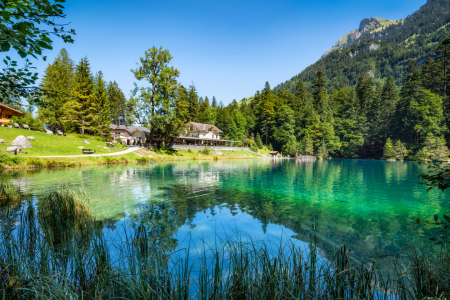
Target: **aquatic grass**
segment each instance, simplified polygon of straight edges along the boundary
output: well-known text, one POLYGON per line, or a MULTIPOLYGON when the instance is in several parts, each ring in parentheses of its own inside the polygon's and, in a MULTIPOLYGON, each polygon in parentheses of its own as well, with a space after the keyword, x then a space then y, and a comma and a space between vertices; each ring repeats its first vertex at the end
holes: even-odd
POLYGON ((450 265, 449 247, 443 245, 437 255, 413 250, 406 255, 394 255, 359 261, 352 256, 352 251, 345 246, 337 247, 329 259, 320 258, 312 236, 308 249, 303 249, 295 245, 294 240, 253 240, 251 236, 238 232, 212 243, 202 240, 201 244, 171 252, 166 251, 154 227, 138 223, 135 229, 125 228, 119 230, 125 234, 119 239, 115 239, 99 228, 90 211, 88 196, 82 191, 63 188, 38 197, 38 202, 28 201, 23 203, 23 209, 12 231, 0 226, 0 299, 210 299, 419 299, 448 296, 448 269, 450 265), (193 254, 191 249, 201 249, 193 254))
POLYGON ((22 197, 20 189, 13 185, 14 184, 6 183, 0 183, 0 209, 19 203, 21 201, 22 197))

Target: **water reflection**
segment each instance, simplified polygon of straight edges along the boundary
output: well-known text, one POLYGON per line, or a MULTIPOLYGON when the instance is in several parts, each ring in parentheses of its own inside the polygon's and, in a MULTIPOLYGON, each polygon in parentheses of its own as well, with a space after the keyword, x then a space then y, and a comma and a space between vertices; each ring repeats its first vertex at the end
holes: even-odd
POLYGON ((349 244, 355 257, 360 258, 396 252, 413 243, 426 246, 426 232, 412 232, 408 227, 408 220, 445 212, 449 196, 435 191, 427 193, 424 187, 418 185, 419 180, 416 176, 423 168, 411 162, 394 162, 351 160, 341 160, 306 162, 261 160, 245 161, 193 162, 146 165, 95 167, 72 169, 33 171, 3 174, 3 180, 9 180, 37 197, 41 194, 56 187, 67 185, 84 188, 92 198, 91 208, 100 225, 107 231, 120 235, 118 228, 136 228, 142 224, 151 235, 154 244, 170 252, 204 240, 212 243, 217 239, 225 239, 241 231, 246 232, 249 238, 258 239, 287 235, 307 244, 313 235, 324 256, 331 255, 336 247, 345 243, 349 244))

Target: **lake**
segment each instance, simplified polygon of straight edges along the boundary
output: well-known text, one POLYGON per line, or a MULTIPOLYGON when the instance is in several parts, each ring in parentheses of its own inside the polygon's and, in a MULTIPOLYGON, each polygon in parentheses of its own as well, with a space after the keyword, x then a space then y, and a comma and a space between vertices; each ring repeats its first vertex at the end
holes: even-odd
POLYGON ((199 242, 213 243, 219 239, 232 238, 240 233, 253 240, 270 239, 275 242, 291 237, 297 245, 306 245, 312 239, 320 249, 320 256, 326 257, 332 254, 336 246, 347 244, 355 257, 365 258, 399 251, 412 243, 425 246, 431 233, 427 230, 413 231, 408 223, 419 217, 430 219, 435 213, 442 214, 448 212, 449 196, 439 191, 426 192, 426 187, 418 184, 420 180, 416 175, 426 171, 426 167, 412 162, 391 162, 371 160, 330 160, 307 162, 288 160, 259 160, 197 161, 169 163, 105 166, 14 172, 1 174, 2 180, 12 182, 38 199, 40 195, 58 187, 67 186, 84 189, 91 198, 91 208, 94 216, 110 234, 118 237, 142 222, 152 227, 157 234, 155 238, 167 251, 174 251, 190 245, 198 248, 199 242))

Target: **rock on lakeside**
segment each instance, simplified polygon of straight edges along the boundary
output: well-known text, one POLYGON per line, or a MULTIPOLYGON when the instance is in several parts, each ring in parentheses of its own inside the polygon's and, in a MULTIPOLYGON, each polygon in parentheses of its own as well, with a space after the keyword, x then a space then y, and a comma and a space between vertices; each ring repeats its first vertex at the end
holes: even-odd
POLYGON ((7 142, 3 139, 0 139, 0 143, 5 143, 7 142))
POLYGON ((32 148, 32 146, 29 142, 25 136, 21 135, 22 136, 18 136, 12 143, 12 146, 15 146, 21 148, 32 148))
POLYGON ((84 139, 83 143, 89 145, 91 143, 89 142, 85 140, 84 139))
POLYGON ((29 136, 28 135, 27 140, 31 141, 35 141, 36 140, 35 137, 31 136, 29 136))

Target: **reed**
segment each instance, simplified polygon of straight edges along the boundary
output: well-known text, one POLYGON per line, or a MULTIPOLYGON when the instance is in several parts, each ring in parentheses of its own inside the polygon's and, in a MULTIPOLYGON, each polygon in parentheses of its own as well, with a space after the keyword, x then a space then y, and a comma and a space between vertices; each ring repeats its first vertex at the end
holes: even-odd
POLYGON ((22 198, 20 189, 13 185, 9 183, 0 183, 0 209, 5 208, 18 203, 20 202, 22 198))
POLYGON ((448 297, 450 257, 448 246, 442 246, 438 256, 413 250, 405 260, 395 256, 358 261, 352 258, 351 251, 346 246, 338 247, 330 260, 319 259, 318 250, 312 239, 308 250, 297 248, 292 241, 280 242, 275 245, 264 241, 256 241, 242 232, 211 245, 204 241, 198 254, 194 255, 189 248, 173 253, 166 252, 155 237, 158 233, 142 224, 133 230, 123 228, 120 240, 111 238, 97 227, 98 222, 91 215, 87 198, 82 191, 61 189, 40 197, 37 204, 30 201, 25 202, 14 232, 0 226, 0 299, 326 299, 424 299, 428 297, 441 298, 448 297), (392 267, 388 269, 381 267, 387 264, 392 267))

